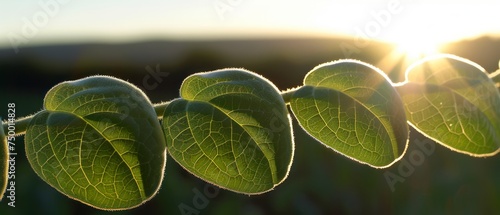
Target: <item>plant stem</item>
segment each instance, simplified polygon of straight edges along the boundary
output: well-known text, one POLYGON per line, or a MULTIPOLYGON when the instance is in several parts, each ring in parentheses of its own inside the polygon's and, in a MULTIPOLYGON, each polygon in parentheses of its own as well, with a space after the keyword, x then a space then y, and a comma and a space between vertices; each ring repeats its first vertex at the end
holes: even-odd
POLYGON ((32 115, 16 119, 12 122, 5 120, 2 123, 2 128, 6 135, 9 131, 9 127, 10 125, 10 129, 14 129, 15 133, 16 136, 23 135, 25 134, 29 124, 33 118, 36 114, 34 114, 32 115))
MULTIPOLYGON (((33 118, 36 114, 35 112, 35 114, 28 116, 16 119, 12 122, 8 123, 10 121, 6 120, 1 121, 2 127, 3 130, 5 134, 8 134, 9 128, 10 125, 11 127, 12 128, 10 129, 15 128, 15 134, 16 136, 23 135, 25 134, 29 124, 33 118)), ((163 113, 166 108, 171 102, 172 101, 168 101, 166 102, 159 103, 157 104, 153 104, 153 106, 158 117, 158 119, 162 119, 163 117, 163 113)))
POLYGON ((166 101, 168 102, 163 102, 155 104, 153 104, 154 109, 158 118, 158 119, 162 119, 163 118, 163 114, 168 105, 172 102, 170 101, 166 101))
POLYGON ((286 104, 289 104, 293 94, 299 89, 299 87, 295 87, 297 88, 288 89, 284 91, 283 91, 280 93, 286 104))

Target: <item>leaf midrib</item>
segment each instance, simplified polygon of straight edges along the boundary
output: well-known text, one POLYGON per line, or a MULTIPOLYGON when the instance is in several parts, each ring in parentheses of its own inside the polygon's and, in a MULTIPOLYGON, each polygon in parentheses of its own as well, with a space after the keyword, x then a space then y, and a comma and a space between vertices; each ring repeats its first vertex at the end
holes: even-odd
MULTIPOLYGON (((388 129, 388 125, 391 129, 393 126, 386 124, 390 124, 389 122, 385 122, 381 120, 380 119, 373 111, 356 98, 344 93, 344 91, 340 91, 332 88, 321 86, 307 85, 305 86, 309 86, 313 87, 313 92, 316 91, 316 88, 330 90, 332 90, 342 94, 352 99, 359 105, 365 108, 370 113, 382 124, 385 129, 385 133, 390 137, 391 144, 393 151, 392 153, 394 157, 392 158, 399 158, 398 154, 399 148, 397 141, 398 139, 394 136, 396 135, 391 135, 388 129)), ((354 89, 355 87, 351 88, 349 89, 354 89)), ((396 128, 392 130, 396 131, 396 128)), ((371 153, 371 150, 367 150, 370 151, 371 153)))
MULTIPOLYGON (((110 98, 105 97, 94 99, 94 98, 82 104, 77 105, 70 111, 60 107, 63 105, 69 100, 73 98, 78 94, 80 95, 84 95, 86 91, 90 89, 94 90, 98 89, 109 88, 110 87, 99 87, 97 88, 86 88, 75 91, 72 94, 68 95, 53 108, 55 110, 48 110, 46 111, 61 112, 66 113, 75 116, 87 124, 85 126, 89 125, 103 137, 109 145, 113 148, 115 152, 127 166, 130 172, 133 177, 138 190, 140 191, 141 199, 145 199, 145 190, 141 189, 137 176, 133 173, 132 167, 125 161, 121 154, 120 155, 115 147, 111 142, 104 134, 85 119, 85 116, 87 116, 98 113, 106 113, 121 114, 115 112, 107 111, 95 112, 89 113, 83 116, 81 116, 75 113, 79 109, 84 107, 81 106, 87 105, 92 102, 103 100, 107 100, 110 98)), ((121 86, 114 86, 116 91, 119 93, 126 93, 127 89, 121 86)), ((50 100, 62 89, 67 86, 60 85, 57 90, 53 94, 50 100)), ((75 86, 69 85, 70 88, 75 86)), ((118 197, 118 193, 115 193, 117 197, 118 197)))
MULTIPOLYGON (((490 115, 486 113, 485 113, 483 109, 477 106, 472 102, 461 94, 457 92, 457 91, 453 89, 448 87, 444 87, 440 85, 432 84, 424 84, 416 82, 413 83, 420 85, 421 87, 426 85, 430 85, 439 89, 441 89, 445 90, 449 92, 453 95, 453 99, 455 104, 457 103, 456 101, 456 97, 459 97, 464 100, 475 106, 480 112, 482 114, 488 118, 487 122, 490 127, 496 128, 495 131, 499 131, 499 127, 495 126, 491 121, 490 115)), ((458 111, 456 105, 454 107, 455 111, 454 115, 455 115, 458 121, 462 127, 463 129, 463 123, 457 115, 458 111)), ((475 142, 470 139, 466 133, 463 132, 460 134, 466 136, 470 143, 472 143, 477 146, 479 147, 478 145, 474 144, 475 142)), ((494 132, 494 139, 499 140, 500 140, 500 136, 498 136, 498 132, 494 132)), ((429 98, 423 94, 423 97, 431 104, 433 104, 429 98)), ((495 143, 500 150, 500 145, 499 147, 500 142, 495 143)), ((439 108, 433 105, 434 107, 435 108, 439 110, 439 108)), ((494 109, 490 108, 489 109, 489 110, 494 111, 494 109)), ((443 116, 443 122, 445 121, 443 116)), ((493 115, 495 115, 494 112, 493 115)))
MULTIPOLYGON (((263 152, 264 151, 260 145, 252 135, 250 135, 246 127, 248 127, 241 124, 231 116, 227 110, 216 105, 210 102, 212 100, 220 97, 221 96, 233 94, 236 95, 242 94, 240 95, 249 95, 265 101, 268 101, 266 100, 261 98, 251 93, 235 92, 228 92, 217 96, 212 98, 208 101, 202 100, 195 100, 193 101, 200 102, 201 102, 209 105, 215 108, 226 116, 233 122, 245 131, 252 140, 252 143, 256 145, 262 153, 266 159, 269 165, 269 170, 271 174, 273 180, 273 184, 277 184, 279 181, 277 178, 277 171, 276 164, 272 164, 271 160, 272 161, 276 159, 270 158, 268 154, 263 152)), ((265 129, 265 126, 260 128, 265 129)))
MULTIPOLYGON (((145 199, 145 191, 146 190, 142 189, 136 176, 132 170, 132 167, 130 166, 129 165, 118 151, 112 143, 111 145, 111 140, 106 136, 98 129, 95 127, 85 119, 85 116, 98 113, 100 112, 93 113, 83 116, 77 115, 71 112, 62 110, 52 111, 46 110, 50 113, 55 113, 57 112, 69 114, 78 118, 87 124, 84 126, 89 126, 93 129, 100 134, 100 136, 104 138, 105 142, 109 144, 114 150, 114 151, 121 159, 123 163, 125 163, 134 179, 136 185, 138 190, 140 191, 141 199, 145 199)), ((115 192, 115 197, 119 197, 118 193, 115 192)), ((48 131, 48 125, 47 127, 47 133, 48 131)), ((92 182, 88 184, 92 185, 92 182)), ((52 143, 51 145, 50 143, 51 147, 52 149, 52 143)), ((78 149, 81 150, 81 147, 78 149)), ((115 139, 113 140, 117 140, 119 139, 115 139)), ((80 161, 80 165, 81 167, 81 163, 80 161)), ((60 163, 59 159, 58 162, 60 163)))

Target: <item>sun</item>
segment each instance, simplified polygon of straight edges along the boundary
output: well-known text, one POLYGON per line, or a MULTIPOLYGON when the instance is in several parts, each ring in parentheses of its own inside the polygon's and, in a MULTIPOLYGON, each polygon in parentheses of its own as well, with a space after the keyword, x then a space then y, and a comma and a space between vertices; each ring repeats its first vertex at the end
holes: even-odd
POLYGON ((430 39, 418 38, 407 38, 403 37, 397 39, 392 42, 396 45, 395 53, 405 57, 408 60, 414 60, 422 58, 431 55, 439 53, 439 50, 442 45, 443 44, 435 40, 430 39))
POLYGON ((447 40, 441 39, 432 35, 424 36, 415 34, 411 34, 407 31, 399 34, 391 34, 391 38, 384 38, 387 42, 393 46, 393 50, 387 54, 376 63, 377 67, 381 68, 389 73, 395 72, 399 75, 393 75, 397 83, 404 80, 403 79, 399 79, 403 73, 409 66, 425 57, 430 57, 435 55, 442 54, 441 49, 447 44, 447 40))

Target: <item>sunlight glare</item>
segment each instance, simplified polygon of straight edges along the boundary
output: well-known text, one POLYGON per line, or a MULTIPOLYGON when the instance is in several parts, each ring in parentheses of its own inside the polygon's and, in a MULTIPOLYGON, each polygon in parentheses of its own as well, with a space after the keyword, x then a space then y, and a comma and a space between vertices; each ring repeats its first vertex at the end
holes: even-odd
POLYGON ((378 67, 383 68, 384 71, 396 72, 400 75, 393 75, 395 82, 403 81, 401 71, 405 71, 407 67, 424 58, 440 54, 441 50, 440 49, 445 45, 447 40, 444 38, 440 38, 435 35, 416 34, 412 31, 408 30, 409 31, 401 31, 395 32, 385 40, 393 45, 393 50, 376 64, 378 67))
POLYGON ((439 42, 433 41, 429 39, 417 38, 403 38, 398 41, 394 42, 396 46, 396 53, 403 55, 406 59, 411 60, 419 59, 439 52, 440 44, 439 42))

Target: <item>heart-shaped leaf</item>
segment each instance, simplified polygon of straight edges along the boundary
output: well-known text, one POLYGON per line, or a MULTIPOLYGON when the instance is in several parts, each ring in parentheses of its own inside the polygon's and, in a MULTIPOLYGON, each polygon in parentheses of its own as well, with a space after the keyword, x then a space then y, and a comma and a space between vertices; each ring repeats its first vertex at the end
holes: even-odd
POLYGON ((183 168, 202 179, 219 186, 239 193, 254 194, 269 191, 285 179, 289 171, 292 161, 294 148, 290 120, 283 99, 274 85, 260 76, 248 71, 240 69, 227 69, 195 74, 185 79, 180 90, 181 98, 173 101, 167 107, 164 113, 163 126, 166 137, 167 147, 170 154, 183 168))
POLYGON ((388 167, 402 157, 407 146, 409 132, 401 99, 396 91, 392 86, 385 74, 378 69, 368 64, 353 60, 341 60, 324 64, 318 66, 308 73, 304 80, 304 85, 291 95, 290 106, 298 121, 305 131, 328 147, 354 160, 377 168, 388 167))
POLYGON ((423 60, 409 67, 406 73, 406 82, 397 88, 404 102, 407 117, 411 125, 430 138, 455 151, 475 156, 490 156, 499 152, 500 144, 500 95, 493 82, 487 75, 484 69, 471 61, 451 55, 437 55, 423 60))
POLYGON ((9 169, 8 162, 9 157, 8 148, 8 143, 3 128, 3 123, 1 123, 1 118, 0 120, 0 125, 2 125, 2 127, 0 127, 0 201, 1 201, 5 192, 7 186, 8 178, 8 167, 9 169))
POLYGON ((103 76, 95 76, 73 81, 64 82, 53 87, 47 94, 44 101, 45 110, 37 114, 32 120, 27 130, 25 140, 27 157, 35 172, 45 181, 62 193, 72 198, 97 208, 111 210, 125 209, 137 206, 149 199, 156 193, 161 183, 166 159, 166 152, 165 143, 161 127, 154 110, 148 98, 136 87, 124 81, 115 78, 103 76))

